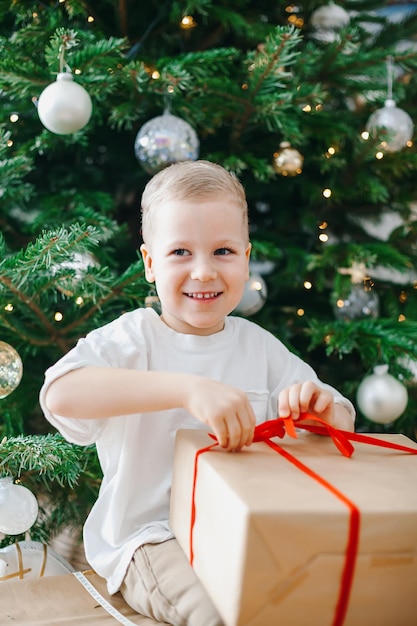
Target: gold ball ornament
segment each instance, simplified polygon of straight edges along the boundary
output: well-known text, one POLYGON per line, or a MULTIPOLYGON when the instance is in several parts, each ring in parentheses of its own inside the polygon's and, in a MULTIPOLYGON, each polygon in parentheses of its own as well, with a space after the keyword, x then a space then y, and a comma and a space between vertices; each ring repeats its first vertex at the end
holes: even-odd
POLYGON ((23 372, 23 366, 21 358, 17 351, 12 346, 5 342, 0 341, 0 399, 3 399, 15 390, 19 384, 21 380, 23 372))
POLYGON ((80 85, 73 80, 73 76, 71 72, 62 72, 58 74, 55 82, 49 85, 42 91, 37 104, 38 115, 42 123, 50 132, 63 135, 75 133, 83 128, 87 124, 90 119, 92 111, 92 104, 91 99, 87 91, 80 85))
POLYGON ((292 148, 289 142, 281 142, 279 150, 273 154, 273 169, 279 174, 283 176, 295 176, 301 174, 304 158, 296 149, 292 148))

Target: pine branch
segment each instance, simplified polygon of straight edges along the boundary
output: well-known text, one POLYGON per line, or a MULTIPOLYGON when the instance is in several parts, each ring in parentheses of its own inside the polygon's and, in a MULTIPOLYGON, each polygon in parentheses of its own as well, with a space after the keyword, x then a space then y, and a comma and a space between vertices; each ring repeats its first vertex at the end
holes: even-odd
POLYGON ((55 481, 62 486, 74 487, 82 473, 84 465, 82 449, 67 442, 59 434, 48 434, 46 435, 35 435, 4 438, 0 444, 0 476, 10 475, 15 478, 21 478, 26 475, 32 474, 41 476, 46 484, 51 481, 55 481))
POLYGON ((359 355, 366 369, 371 370, 378 362, 387 363, 394 372, 399 369, 404 370, 398 364, 398 359, 405 357, 413 360, 417 360, 417 345, 415 339, 417 335, 417 322, 410 321, 398 322, 391 319, 380 319, 376 320, 372 319, 344 321, 336 321, 327 323, 317 320, 310 320, 307 332, 311 340, 310 349, 322 345, 326 345, 326 352, 328 356, 335 354, 342 358, 349 354, 355 353, 359 355))

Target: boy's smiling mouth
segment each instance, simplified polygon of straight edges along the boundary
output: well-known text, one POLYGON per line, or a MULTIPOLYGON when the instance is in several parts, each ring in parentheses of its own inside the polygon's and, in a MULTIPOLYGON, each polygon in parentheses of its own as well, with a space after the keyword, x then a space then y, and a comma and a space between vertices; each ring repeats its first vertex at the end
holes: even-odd
POLYGON ((186 292, 185 295, 190 298, 195 299, 201 300, 212 299, 217 297, 222 293, 220 292, 186 292))

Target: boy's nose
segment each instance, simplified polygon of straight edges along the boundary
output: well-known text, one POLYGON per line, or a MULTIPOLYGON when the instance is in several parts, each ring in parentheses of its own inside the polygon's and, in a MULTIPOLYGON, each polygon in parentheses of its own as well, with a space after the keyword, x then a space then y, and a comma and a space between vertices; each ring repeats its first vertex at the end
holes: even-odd
POLYGON ((214 280, 217 276, 217 272, 212 263, 208 260, 202 259, 197 261, 193 267, 191 273, 191 278, 194 280, 205 281, 214 280))

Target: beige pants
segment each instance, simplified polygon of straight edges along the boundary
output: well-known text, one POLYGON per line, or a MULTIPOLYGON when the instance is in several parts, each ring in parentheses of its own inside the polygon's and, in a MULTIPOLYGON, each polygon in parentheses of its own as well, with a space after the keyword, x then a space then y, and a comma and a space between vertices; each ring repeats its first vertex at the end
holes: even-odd
POLYGON ((120 591, 126 602, 139 613, 162 623, 172 626, 223 626, 223 622, 194 572, 185 555, 175 539, 157 544, 146 544, 137 549, 129 566, 120 591))

